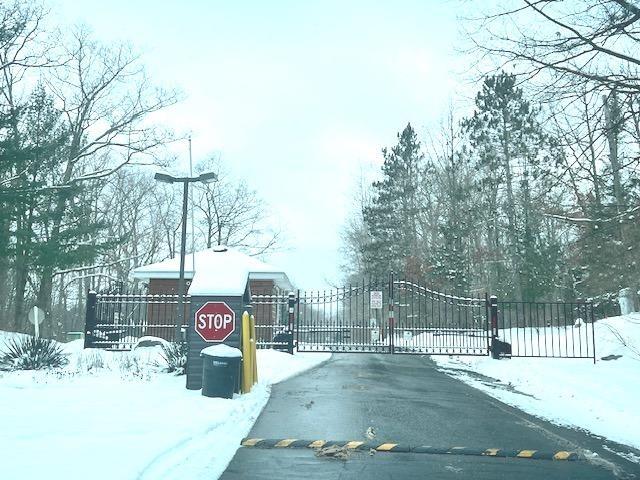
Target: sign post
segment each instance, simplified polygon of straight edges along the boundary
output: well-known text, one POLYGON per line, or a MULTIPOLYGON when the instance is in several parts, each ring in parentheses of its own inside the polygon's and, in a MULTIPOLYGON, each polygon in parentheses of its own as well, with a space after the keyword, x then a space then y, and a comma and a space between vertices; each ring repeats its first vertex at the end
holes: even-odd
POLYGON ((28 315, 29 321, 34 325, 35 333, 35 337, 39 339, 39 324, 44 320, 45 316, 45 312, 35 305, 30 311, 28 315))

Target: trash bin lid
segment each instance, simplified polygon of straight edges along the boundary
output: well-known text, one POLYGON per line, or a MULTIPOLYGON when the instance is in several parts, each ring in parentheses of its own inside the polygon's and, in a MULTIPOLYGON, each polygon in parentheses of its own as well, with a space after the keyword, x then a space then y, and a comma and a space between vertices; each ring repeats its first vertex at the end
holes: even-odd
POLYGON ((201 356, 204 355, 212 357, 231 358, 235 358, 242 357, 242 353, 240 349, 236 348, 224 344, 220 344, 207 347, 201 350, 201 356))

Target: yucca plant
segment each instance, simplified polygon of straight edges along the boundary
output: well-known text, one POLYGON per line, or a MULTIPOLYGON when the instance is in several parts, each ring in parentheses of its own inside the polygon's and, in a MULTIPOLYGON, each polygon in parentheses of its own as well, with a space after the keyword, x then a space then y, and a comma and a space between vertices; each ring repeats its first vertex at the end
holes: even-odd
POLYGON ((168 372, 177 374, 175 375, 182 375, 186 373, 186 367, 188 347, 186 343, 167 343, 162 345, 162 351, 161 356, 165 364, 161 366, 168 372))
POLYGON ((64 366, 68 363, 67 354, 63 351, 62 347, 59 343, 49 339, 40 338, 36 338, 32 336, 17 336, 6 341, 4 347, 0 349, 0 370, 12 371, 13 370, 36 370, 48 368, 56 368, 64 366))

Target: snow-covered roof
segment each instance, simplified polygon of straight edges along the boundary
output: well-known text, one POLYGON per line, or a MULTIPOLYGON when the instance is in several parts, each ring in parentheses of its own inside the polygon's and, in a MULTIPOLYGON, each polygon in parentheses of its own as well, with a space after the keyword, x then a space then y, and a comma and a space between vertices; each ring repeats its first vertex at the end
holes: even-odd
MULTIPOLYGON (((248 279, 261 280, 273 280, 278 287, 289 290, 292 286, 285 272, 273 266, 232 248, 226 247, 214 247, 214 248, 187 254, 185 258, 185 278, 192 280, 189 290, 190 295, 199 295, 215 293, 219 295, 243 295, 248 279)), ((178 257, 157 263, 139 267, 133 270, 132 274, 133 278, 145 280, 152 279, 177 279, 179 275, 180 258, 178 257)))

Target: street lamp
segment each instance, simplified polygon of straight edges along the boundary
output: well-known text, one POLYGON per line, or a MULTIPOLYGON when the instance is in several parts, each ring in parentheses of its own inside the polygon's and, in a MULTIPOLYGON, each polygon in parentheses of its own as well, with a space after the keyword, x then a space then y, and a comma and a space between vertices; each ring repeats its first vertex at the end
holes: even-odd
POLYGON ((185 260, 186 236, 187 207, 188 197, 188 184, 198 182, 209 183, 217 180, 217 174, 213 172, 209 172, 203 173, 196 177, 175 177, 171 175, 158 172, 154 177, 156 181, 169 184, 178 183, 183 183, 182 223, 181 240, 180 261, 180 265, 178 287, 178 307, 176 327, 176 341, 179 341, 181 337, 181 329, 184 319, 184 306, 185 284, 184 274, 185 260))

